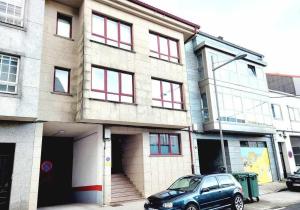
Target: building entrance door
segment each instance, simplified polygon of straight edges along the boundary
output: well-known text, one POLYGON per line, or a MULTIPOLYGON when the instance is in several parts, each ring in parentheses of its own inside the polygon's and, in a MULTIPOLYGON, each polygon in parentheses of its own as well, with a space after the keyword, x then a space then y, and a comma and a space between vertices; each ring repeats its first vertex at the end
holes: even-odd
POLYGON ((278 142, 278 144, 280 155, 282 165, 284 176, 284 178, 287 178, 287 174, 285 162, 284 158, 283 149, 283 144, 282 142, 278 142))
POLYGON ((8 210, 9 208, 10 195, 12 178, 13 165, 14 161, 15 144, 11 144, 1 143, 0 146, 0 209, 3 210, 8 210))

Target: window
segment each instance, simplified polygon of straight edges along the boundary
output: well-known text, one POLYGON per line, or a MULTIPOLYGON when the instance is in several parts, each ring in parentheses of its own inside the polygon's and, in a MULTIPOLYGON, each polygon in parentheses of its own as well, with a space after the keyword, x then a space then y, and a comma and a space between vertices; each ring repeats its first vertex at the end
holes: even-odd
POLYGON ((240 141, 240 146, 243 147, 252 147, 263 148, 267 148, 266 142, 254 141, 240 141))
POLYGON ((300 109, 294 108, 292 107, 288 107, 290 117, 291 121, 300 121, 300 109))
POLYGON ((209 114, 208 105, 206 93, 202 93, 204 94, 201 94, 202 106, 202 111, 201 109, 203 120, 205 122, 209 121, 209 114))
POLYGON ((150 33, 150 54, 153 58, 154 57, 169 61, 179 63, 179 58, 178 41, 170 38, 164 37, 160 35, 152 33, 150 33))
POLYGON ((296 165, 299 166, 300 166, 300 147, 292 147, 295 159, 296 165))
POLYGON ((57 15, 57 35, 68 38, 71 38, 72 36, 72 17, 59 13, 57 15))
POLYGON ((70 85, 70 70, 68 69, 57 67, 55 68, 54 79, 54 92, 63 93, 69 93, 70 85))
POLYGON ((207 189, 211 190, 218 189, 219 187, 219 185, 216 178, 214 177, 208 177, 206 178, 205 178, 203 183, 202 185, 202 189, 206 188, 207 189))
POLYGON ((222 176, 218 176, 218 180, 220 185, 220 187, 229 187, 234 185, 234 183, 233 179, 229 176, 225 175, 220 175, 222 176))
POLYGON ((180 150, 180 142, 179 135, 175 134, 150 134, 150 154, 153 155, 179 155, 181 151, 180 150))
POLYGON ((105 44, 117 47, 128 50, 132 50, 132 26, 129 24, 116 20, 111 19, 107 17, 93 13, 92 16, 92 35, 94 36, 95 40, 105 44))
POLYGON ((182 86, 181 84, 164 81, 155 79, 152 79, 152 105, 157 107, 161 107, 173 109, 183 109, 182 94, 182 86))
POLYGON ((118 71, 105 69, 105 68, 92 67, 92 91, 98 92, 100 100, 101 99, 111 101, 130 103, 134 103, 133 90, 133 74, 120 72, 118 71))
POLYGON ((203 79, 204 79, 204 64, 203 60, 202 51, 201 52, 197 54, 198 66, 198 70, 200 74, 200 78, 203 79))
POLYGON ((275 119, 282 119, 282 115, 280 106, 276 104, 271 104, 271 108, 273 117, 275 119))
POLYGON ((19 58, 17 57, 0 54, 0 92, 5 93, 16 93, 17 91, 17 86, 19 63, 19 58))
POLYGON ((251 65, 246 66, 248 67, 248 72, 249 76, 256 76, 256 71, 255 66, 251 65))
POLYGON ((23 26, 23 10, 24 4, 23 0, 16 2, 18 1, 4 0, 0 0, 0 22, 4 22, 10 24, 19 26, 23 26))

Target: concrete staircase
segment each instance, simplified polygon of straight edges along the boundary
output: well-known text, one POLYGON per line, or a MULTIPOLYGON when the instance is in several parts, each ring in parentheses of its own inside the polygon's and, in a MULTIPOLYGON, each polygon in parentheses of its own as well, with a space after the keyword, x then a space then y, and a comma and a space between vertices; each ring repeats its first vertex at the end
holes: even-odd
POLYGON ((130 181, 124 174, 112 174, 111 183, 112 183, 111 192, 111 203, 118 203, 122 202, 135 200, 142 199, 142 197, 135 187, 130 181))

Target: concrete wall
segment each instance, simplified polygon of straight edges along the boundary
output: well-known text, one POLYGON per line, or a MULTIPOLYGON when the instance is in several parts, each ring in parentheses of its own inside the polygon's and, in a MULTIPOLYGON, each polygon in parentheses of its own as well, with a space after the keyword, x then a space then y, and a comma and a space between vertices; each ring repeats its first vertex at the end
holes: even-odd
POLYGON ((38 99, 39 101, 38 93, 40 73, 42 42, 43 21, 44 11, 44 1, 36 0, 25 1, 24 18, 24 27, 16 27, 1 23, 0 26, 0 52, 20 56, 20 63, 18 83, 18 90, 17 94, 0 94, 0 106, 6 108, 0 110, 0 119, 13 120, 32 120, 37 118, 38 112, 38 99))
POLYGON ((51 0, 46 0, 45 5, 45 12, 43 34, 43 47, 42 60, 40 93, 39 116, 40 120, 54 121, 73 122, 75 118, 76 109, 77 89, 81 87, 77 83, 78 68, 80 61, 80 54, 77 49, 79 42, 79 33, 80 29, 78 26, 80 21, 79 18, 79 10, 56 2, 51 0), (70 69, 70 94, 57 94, 53 92, 54 76, 54 70, 55 66, 70 69), (58 12, 67 15, 72 16, 72 38, 70 39, 62 37, 56 35, 57 15, 58 12))
POLYGON ((117 9, 98 2, 89 0, 85 2, 85 7, 84 48, 84 58, 85 62, 84 67, 84 82, 83 105, 82 110, 77 110, 83 112, 81 121, 88 121, 136 125, 140 125, 182 127, 189 125, 189 116, 187 111, 176 111, 152 107, 152 94, 151 77, 155 77, 178 82, 183 83, 183 94, 185 109, 189 110, 189 103, 187 95, 187 82, 185 70, 184 39, 183 33, 162 26, 158 24, 130 14, 128 12, 117 9), (95 95, 91 90, 91 66, 92 64, 134 73, 135 93, 135 104, 123 104, 99 101, 95 95), (133 24, 133 34, 134 40, 133 47, 133 51, 131 52, 92 42, 94 39, 91 34, 91 20, 92 10, 100 12, 104 14, 133 24), (149 30, 155 31, 161 33, 179 40, 180 54, 181 60, 180 64, 176 64, 149 57, 149 30))
POLYGON ((99 130, 95 130, 85 134, 83 136, 76 138, 74 143, 73 150, 73 167, 72 186, 74 189, 74 201, 82 203, 96 203, 100 204, 102 201, 103 169, 103 152, 101 147, 102 145, 102 134, 99 130))
POLYGON ((0 122, 0 143, 15 143, 16 145, 15 149, 14 164, 13 170, 10 203, 9 210, 33 210, 37 208, 38 185, 39 181, 40 161, 41 155, 41 151, 42 133, 43 127, 41 123, 8 123, 0 122))
POLYGON ((123 168, 126 175, 135 186, 142 195, 144 195, 144 171, 143 150, 143 138, 142 134, 137 134, 139 135, 131 135, 123 141, 123 156, 122 158, 123 168))

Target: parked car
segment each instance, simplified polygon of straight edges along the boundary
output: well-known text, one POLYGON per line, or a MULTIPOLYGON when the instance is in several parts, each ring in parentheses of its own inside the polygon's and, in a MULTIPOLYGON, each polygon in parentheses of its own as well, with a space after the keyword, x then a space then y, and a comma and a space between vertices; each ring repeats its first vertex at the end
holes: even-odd
POLYGON ((288 176, 286 183, 287 186, 289 190, 293 190, 297 188, 300 189, 300 169, 299 169, 293 174, 295 175, 292 175, 288 176))
POLYGON ((238 181, 230 174, 215 174, 211 175, 195 175, 185 176, 180 178, 176 181, 166 190, 148 197, 144 206, 144 210, 186 210, 219 209, 231 207, 231 209, 236 210, 243 210, 244 208, 243 195, 242 188, 238 181))

